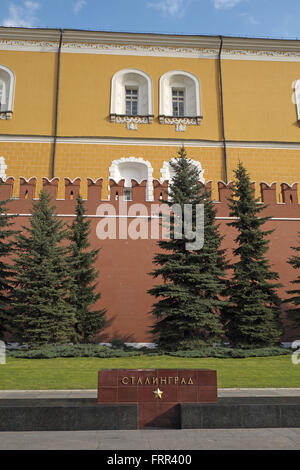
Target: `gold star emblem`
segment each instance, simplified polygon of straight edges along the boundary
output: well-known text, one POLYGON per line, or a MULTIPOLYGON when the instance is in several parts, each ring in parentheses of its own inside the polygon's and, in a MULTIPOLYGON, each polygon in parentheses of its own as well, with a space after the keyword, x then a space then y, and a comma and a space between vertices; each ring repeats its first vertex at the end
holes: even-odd
POLYGON ((157 390, 153 391, 153 393, 156 399, 157 398, 162 399, 163 390, 162 392, 158 387, 157 390))

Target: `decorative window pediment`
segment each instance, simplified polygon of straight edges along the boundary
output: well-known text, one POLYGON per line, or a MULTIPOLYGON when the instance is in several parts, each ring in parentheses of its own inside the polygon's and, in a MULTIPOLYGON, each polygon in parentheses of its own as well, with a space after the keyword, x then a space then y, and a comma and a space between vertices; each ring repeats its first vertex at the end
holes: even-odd
POLYGON ((125 123, 127 128, 131 130, 136 130, 139 124, 151 124, 153 119, 153 103, 152 80, 146 73, 137 69, 125 69, 118 72, 113 76, 111 86, 111 107, 110 114, 111 122, 120 123, 125 123))
POLYGON ((199 79, 191 73, 184 71, 171 71, 166 73, 161 77, 160 82, 159 120, 161 124, 174 124, 177 131, 185 131, 187 125, 198 125, 202 122, 201 108, 200 85, 199 79))
POLYGON ((4 120, 7 119, 11 119, 13 111, 14 92, 15 82, 15 77, 13 71, 4 65, 0 65, 0 119, 4 120))

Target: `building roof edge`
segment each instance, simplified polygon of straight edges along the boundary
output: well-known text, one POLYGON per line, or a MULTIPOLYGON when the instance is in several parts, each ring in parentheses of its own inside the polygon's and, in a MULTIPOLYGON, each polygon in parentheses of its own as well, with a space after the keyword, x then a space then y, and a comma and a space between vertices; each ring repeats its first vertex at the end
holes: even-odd
MULTIPOLYGON (((113 44, 122 44, 147 46, 151 45, 165 47, 180 47, 203 48, 214 49, 219 48, 221 36, 223 39, 223 48, 234 50, 267 50, 296 52, 300 52, 300 40, 294 39, 261 38, 247 37, 242 37, 219 35, 198 35, 150 33, 118 32, 71 29, 64 29, 63 39, 64 43, 113 44)), ((0 26, 0 40, 46 41, 55 42, 59 41, 60 36, 62 29, 58 28, 34 28, 6 27, 0 26)))

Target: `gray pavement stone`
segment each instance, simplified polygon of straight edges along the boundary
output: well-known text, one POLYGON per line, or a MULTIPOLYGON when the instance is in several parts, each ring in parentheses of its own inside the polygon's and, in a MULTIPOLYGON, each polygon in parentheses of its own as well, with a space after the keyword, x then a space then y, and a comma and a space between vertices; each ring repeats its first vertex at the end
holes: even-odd
POLYGON ((0 450, 96 450, 98 447, 99 441, 94 431, 88 431, 84 433, 82 432, 30 432, 8 433, 0 433, 0 450))
POLYGON ((156 430, 112 431, 94 431, 50 432, 0 433, 0 450, 88 450, 150 450, 154 451, 161 450, 300 450, 300 428, 286 429, 271 429, 235 429, 227 430, 223 429, 209 430, 204 429, 198 430, 156 430))

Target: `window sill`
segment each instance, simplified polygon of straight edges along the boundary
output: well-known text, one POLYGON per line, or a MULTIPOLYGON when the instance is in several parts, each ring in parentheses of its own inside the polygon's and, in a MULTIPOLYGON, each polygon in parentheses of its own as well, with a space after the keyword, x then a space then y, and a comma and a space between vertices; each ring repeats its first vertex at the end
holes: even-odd
POLYGON ((138 115, 136 116, 128 115, 111 114, 110 119, 112 123, 125 123, 128 130, 137 130, 138 126, 138 124, 152 124, 153 120, 153 115, 138 115))
POLYGON ((175 125, 175 127, 176 131, 183 132, 186 130, 186 126, 193 125, 200 125, 202 121, 203 117, 204 116, 186 116, 180 117, 160 115, 159 120, 160 124, 175 125))
POLYGON ((0 119, 3 120, 8 120, 12 119, 12 113, 13 115, 12 111, 0 111, 0 119))

